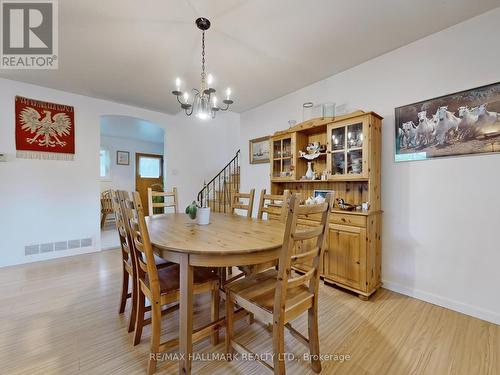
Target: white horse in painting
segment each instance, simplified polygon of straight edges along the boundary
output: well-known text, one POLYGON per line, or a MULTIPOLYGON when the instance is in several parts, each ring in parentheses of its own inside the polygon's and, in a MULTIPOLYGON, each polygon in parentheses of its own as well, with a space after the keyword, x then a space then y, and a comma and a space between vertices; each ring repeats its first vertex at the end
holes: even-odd
POLYGON ((416 126, 413 121, 410 121, 403 123, 401 127, 403 133, 402 142, 402 146, 407 148, 416 146, 416 139, 417 133, 416 126))
POLYGON ((438 120, 436 127, 435 133, 437 142, 439 145, 443 145, 448 142, 448 136, 451 131, 458 131, 458 127, 461 121, 461 119, 457 117, 451 112, 447 110, 448 108, 447 106, 443 106, 438 109, 436 113, 438 120))
POLYGON ((461 106, 458 110, 459 117, 462 119, 458 127, 458 140, 469 139, 473 137, 475 132, 476 124, 478 120, 478 107, 472 108, 465 106, 461 106))
POLYGON ((419 123, 417 127, 417 131, 416 140, 417 145, 428 145, 431 143, 433 135, 435 131, 435 127, 436 123, 432 120, 427 118, 427 111, 422 111, 418 113, 418 117, 419 123))
POLYGON ((483 104, 478 107, 477 112, 478 117, 476 125, 476 136, 486 135, 492 133, 496 133, 500 131, 500 114, 496 112, 490 112, 486 110, 486 104, 483 104))

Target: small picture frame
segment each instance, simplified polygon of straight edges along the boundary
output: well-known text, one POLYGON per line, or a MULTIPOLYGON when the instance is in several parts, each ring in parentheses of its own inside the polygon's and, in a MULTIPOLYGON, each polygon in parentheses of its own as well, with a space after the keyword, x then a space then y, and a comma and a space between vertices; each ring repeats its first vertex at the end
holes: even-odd
POLYGON ((130 165, 130 153, 127 151, 117 151, 116 161, 117 165, 130 165))
POLYGON ((269 163, 270 161, 270 145, 269 141, 270 137, 266 136, 264 137, 257 138, 249 141, 249 158, 250 164, 254 164, 269 163))

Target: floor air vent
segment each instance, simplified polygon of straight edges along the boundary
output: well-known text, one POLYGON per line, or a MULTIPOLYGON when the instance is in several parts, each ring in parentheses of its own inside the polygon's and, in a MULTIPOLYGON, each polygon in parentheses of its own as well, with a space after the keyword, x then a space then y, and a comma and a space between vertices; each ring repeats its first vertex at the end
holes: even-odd
POLYGON ((29 256, 38 254, 42 254, 57 251, 62 251, 72 249, 91 247, 93 244, 93 238, 85 238, 81 239, 64 241, 60 241, 52 243, 46 243, 33 245, 29 245, 25 246, 25 256, 29 256))
POLYGON ((25 246, 25 255, 27 256, 37 254, 39 253, 39 245, 31 245, 29 246, 25 246))
POLYGON ((40 245, 40 253, 54 252, 54 243, 45 243, 40 245))
POLYGON ((62 241, 60 242, 56 242, 54 243, 55 247, 55 251, 60 251, 69 249, 68 248, 68 242, 66 241, 62 241))

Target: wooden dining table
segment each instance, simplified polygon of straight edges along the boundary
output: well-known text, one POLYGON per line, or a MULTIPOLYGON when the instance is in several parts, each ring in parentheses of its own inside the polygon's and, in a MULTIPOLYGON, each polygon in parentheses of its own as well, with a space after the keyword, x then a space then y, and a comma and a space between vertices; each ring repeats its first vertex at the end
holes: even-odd
POLYGON ((178 263, 180 267, 179 335, 179 374, 191 374, 191 369, 193 321, 193 267, 227 267, 251 265, 271 262, 278 259, 283 240, 285 226, 282 222, 261 220, 231 214, 211 213, 210 224, 206 225, 199 225, 185 214, 173 213, 153 216, 146 218, 149 234, 155 253, 167 261, 178 263))

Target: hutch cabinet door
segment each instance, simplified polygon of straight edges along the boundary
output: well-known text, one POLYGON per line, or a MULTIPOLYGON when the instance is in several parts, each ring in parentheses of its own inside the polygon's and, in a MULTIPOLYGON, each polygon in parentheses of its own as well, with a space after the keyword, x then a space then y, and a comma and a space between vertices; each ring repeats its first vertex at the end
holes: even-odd
POLYGON ((330 225, 327 250, 324 261, 324 272, 326 277, 333 280, 359 290, 365 291, 366 287, 366 229, 340 225, 330 225))
POLYGON ((283 136, 271 138, 271 179, 276 180, 295 180, 295 167, 296 163, 295 159, 296 157, 295 153, 296 135, 294 133, 283 136))
POLYGON ((327 160, 327 167, 333 179, 345 179, 368 178, 368 156, 369 126, 369 118, 366 116, 358 119, 352 119, 329 125, 327 129, 327 147, 329 152, 329 156, 327 160))

